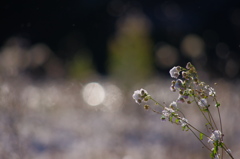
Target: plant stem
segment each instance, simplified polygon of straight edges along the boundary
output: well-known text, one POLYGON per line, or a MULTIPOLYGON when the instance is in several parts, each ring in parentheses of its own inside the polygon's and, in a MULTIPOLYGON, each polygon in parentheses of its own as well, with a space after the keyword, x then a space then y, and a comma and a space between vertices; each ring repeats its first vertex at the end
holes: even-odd
POLYGON ((217 107, 219 118, 221 131, 223 133, 222 123, 221 118, 219 107, 217 107))
MULTIPOLYGON (((208 113, 214 124, 214 125, 218 131, 218 129, 217 126, 212 116, 210 111, 209 110, 208 108, 207 111, 208 109, 208 113)), ((222 130, 221 131, 222 133, 222 130)))
POLYGON ((201 139, 200 141, 200 139, 190 127, 188 127, 189 129, 194 135, 202 144, 202 145, 210 151, 211 151, 211 149, 205 145, 202 141, 201 139))
POLYGON ((207 121, 211 127, 213 129, 214 129, 211 122, 209 121, 203 112, 198 104, 198 101, 197 103, 196 99, 194 95, 194 100, 202 114, 207 121))
POLYGON ((161 113, 150 107, 149 107, 152 111, 158 114, 163 114, 161 113))
POLYGON ((176 111, 180 112, 183 116, 185 118, 186 118, 183 112, 179 110, 176 111))
POLYGON ((151 97, 149 98, 156 103, 156 104, 160 106, 164 109, 166 107, 164 106, 155 100, 151 97))
POLYGON ((227 151, 226 145, 225 144, 223 145, 226 146, 221 148, 224 149, 225 152, 233 159, 234 159, 234 158, 231 153, 227 151))
POLYGON ((202 133, 204 136, 209 137, 209 136, 199 130, 190 124, 188 123, 187 122, 188 126, 189 126, 200 133, 202 133))

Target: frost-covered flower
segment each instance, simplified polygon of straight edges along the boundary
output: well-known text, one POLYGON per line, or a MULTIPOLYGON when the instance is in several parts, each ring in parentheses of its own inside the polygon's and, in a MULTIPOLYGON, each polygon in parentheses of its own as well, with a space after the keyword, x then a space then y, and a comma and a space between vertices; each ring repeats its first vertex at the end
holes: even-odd
POLYGON ((170 89, 172 92, 176 92, 176 90, 173 84, 172 86, 171 84, 170 89))
POLYGON ((191 63, 189 61, 186 66, 187 69, 191 69, 193 67, 191 63))
POLYGON ((169 106, 171 108, 176 110, 177 108, 177 104, 174 100, 169 106))
POLYGON ((213 89, 215 88, 213 88, 208 85, 207 84, 204 88, 208 90, 209 92, 209 96, 213 96, 213 98, 216 94, 215 90, 213 89))
POLYGON ((147 91, 143 89, 141 89, 139 90, 134 91, 134 94, 132 96, 136 103, 140 104, 141 103, 143 102, 141 101, 147 102, 148 98, 145 97, 149 96, 147 91))
POLYGON ((209 96, 215 96, 216 94, 215 90, 213 90, 215 89, 211 87, 207 90, 209 90, 209 96))
POLYGON ((180 74, 180 72, 181 70, 179 66, 175 67, 177 66, 174 67, 169 71, 170 75, 172 78, 176 78, 177 79, 180 74))
POLYGON ((218 154, 216 154, 214 158, 215 159, 220 159, 220 155, 218 154))
POLYGON ((227 149, 226 152, 230 154, 232 153, 230 149, 227 149))
POLYGON ((182 77, 188 80, 189 79, 188 75, 186 71, 182 71, 182 77))
POLYGON ((180 89, 184 89, 185 87, 184 83, 181 79, 177 79, 175 84, 174 87, 180 89))
POLYGON ((188 97, 187 95, 183 95, 179 94, 179 96, 177 100, 175 100, 179 103, 184 103, 186 101, 184 100, 189 98, 188 97))
POLYGON ((172 113, 176 112, 171 108, 165 107, 163 111, 162 110, 162 114, 166 117, 169 117, 171 114, 172 113))
POLYGON ((202 107, 208 107, 208 104, 206 99, 205 98, 201 98, 198 102, 198 105, 202 107))
POLYGON ((185 118, 181 118, 180 121, 182 127, 186 126, 188 124, 188 120, 185 118))
POLYGON ((216 141, 220 141, 222 139, 222 135, 221 131, 217 130, 215 130, 211 135, 209 139, 208 138, 208 143, 212 143, 212 144, 216 141))

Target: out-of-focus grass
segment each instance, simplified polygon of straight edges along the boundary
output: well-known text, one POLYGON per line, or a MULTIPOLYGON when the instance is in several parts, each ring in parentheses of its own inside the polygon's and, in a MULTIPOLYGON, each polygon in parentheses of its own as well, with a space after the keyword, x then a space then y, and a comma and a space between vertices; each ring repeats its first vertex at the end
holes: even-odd
MULTIPOLYGON (((106 96, 103 102, 96 106, 91 106, 86 103, 82 96, 83 87, 88 83, 83 83, 68 81, 53 82, 47 81, 40 83, 27 82, 24 78, 16 78, 14 79, 2 79, 0 87, 0 124, 0 137, 1 141, 0 146, 0 158, 4 159, 15 158, 54 159, 77 159, 82 158, 86 159, 105 158, 127 159, 162 158, 166 159, 169 158, 208 158, 208 153, 190 132, 183 132, 180 126, 174 125, 167 122, 161 122, 159 115, 146 111, 140 106, 135 103, 131 98, 133 90, 126 90, 120 89, 117 95, 113 94, 106 96), (103 104, 110 100, 111 105, 103 104), (118 97, 123 99, 119 102, 118 97)), ((240 87, 239 83, 230 83, 223 80, 217 80, 218 84, 216 88, 218 98, 222 105, 221 111, 224 128, 224 139, 235 157, 240 156, 239 147, 239 135, 240 129, 238 125, 240 111, 239 106, 239 96, 238 91, 240 87)), ((177 94, 169 91, 170 79, 156 79, 141 87, 146 88, 150 94, 158 100, 167 104, 176 98, 177 94)), ((185 111, 189 111, 187 118, 199 128, 205 128, 199 124, 199 118, 193 106, 183 104, 178 106, 185 111)), ((110 85, 106 80, 98 83, 105 89, 110 85)))

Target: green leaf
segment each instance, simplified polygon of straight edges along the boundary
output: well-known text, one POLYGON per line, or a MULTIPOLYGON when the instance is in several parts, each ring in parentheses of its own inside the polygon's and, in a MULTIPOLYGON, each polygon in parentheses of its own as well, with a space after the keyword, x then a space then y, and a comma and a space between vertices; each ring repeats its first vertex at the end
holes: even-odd
POLYGON ((175 122, 177 125, 179 123, 180 119, 176 119, 175 122))
POLYGON ((218 107, 220 106, 220 103, 216 103, 215 106, 218 107))
POLYGON ((210 110, 207 108, 203 108, 202 111, 204 112, 208 112, 210 110))
POLYGON ((169 121, 172 122, 173 117, 171 116, 169 116, 169 121))
POLYGON ((220 142, 219 145, 222 149, 224 145, 224 143, 220 142))
POLYGON ((163 115, 162 114, 160 118, 162 119, 160 120, 165 120, 167 118, 163 115))
POLYGON ((199 134, 200 140, 203 140, 203 133, 201 133, 199 134))
POLYGON ((215 146, 213 150, 214 154, 217 154, 218 152, 218 146, 215 146))
POLYGON ((210 155, 211 158, 213 159, 215 156, 213 151, 210 155))
POLYGON ((186 126, 183 126, 182 129, 183 132, 186 128, 186 126))
POLYGON ((189 129, 187 125, 186 125, 182 127, 182 131, 188 131, 189 129))

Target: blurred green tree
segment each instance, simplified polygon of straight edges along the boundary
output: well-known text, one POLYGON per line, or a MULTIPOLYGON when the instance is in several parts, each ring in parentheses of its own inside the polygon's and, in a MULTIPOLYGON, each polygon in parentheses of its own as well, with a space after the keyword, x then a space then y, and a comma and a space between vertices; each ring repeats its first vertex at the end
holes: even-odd
POLYGON ((137 82, 142 82, 147 79, 152 75, 153 71, 153 67, 152 50, 153 44, 150 38, 150 24, 148 20, 144 15, 140 14, 132 14, 134 15, 129 15, 123 18, 118 20, 117 25, 117 31, 114 37, 110 40, 109 45, 109 49, 110 53, 109 58, 109 72, 111 77, 115 80, 119 81, 127 87, 137 82))

